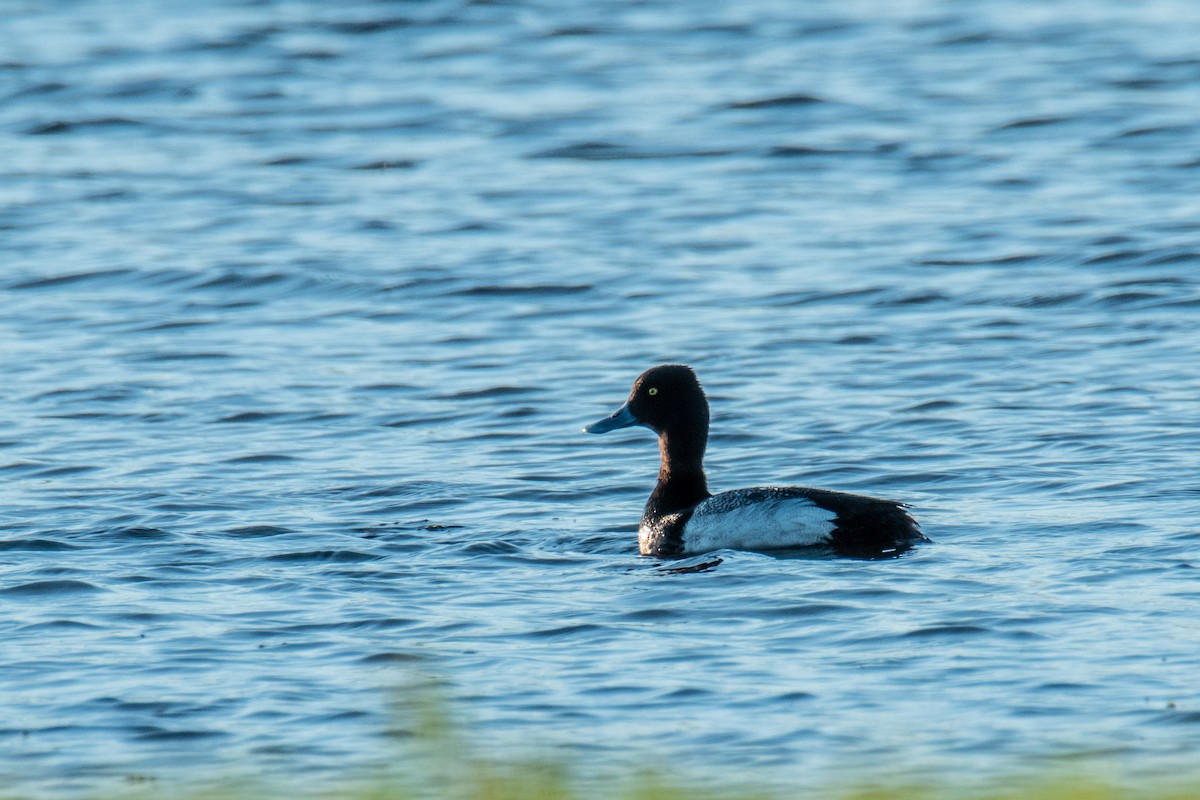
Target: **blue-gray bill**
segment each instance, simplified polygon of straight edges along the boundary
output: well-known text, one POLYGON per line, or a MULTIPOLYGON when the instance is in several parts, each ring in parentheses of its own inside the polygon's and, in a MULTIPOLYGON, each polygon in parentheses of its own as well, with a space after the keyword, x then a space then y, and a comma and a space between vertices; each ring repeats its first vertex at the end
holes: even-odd
POLYGON ((614 430, 640 424, 641 422, 633 413, 627 403, 611 415, 583 428, 584 433, 601 434, 614 430))

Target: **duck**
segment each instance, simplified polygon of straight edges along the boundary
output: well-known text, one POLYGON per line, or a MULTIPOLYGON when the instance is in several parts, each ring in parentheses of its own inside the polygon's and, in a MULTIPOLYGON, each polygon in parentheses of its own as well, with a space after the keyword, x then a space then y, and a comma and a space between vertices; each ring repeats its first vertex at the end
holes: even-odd
POLYGON ((709 491, 703 464, 709 430, 710 415, 707 398, 694 370, 685 364, 664 364, 647 369, 634 382, 628 399, 616 412, 583 428, 585 433, 600 434, 634 426, 646 427, 657 434, 661 461, 656 485, 645 505, 638 531, 639 553, 660 558, 679 558, 725 549, 766 552, 820 547, 839 556, 878 558, 895 556, 928 541, 905 503, 839 491, 795 486, 768 486, 738 489, 714 494, 709 491))

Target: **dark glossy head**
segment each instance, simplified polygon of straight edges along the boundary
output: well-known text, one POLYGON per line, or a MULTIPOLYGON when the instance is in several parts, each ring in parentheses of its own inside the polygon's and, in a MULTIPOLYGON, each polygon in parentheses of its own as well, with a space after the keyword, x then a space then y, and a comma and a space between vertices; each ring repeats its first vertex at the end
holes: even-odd
POLYGON ((612 415, 584 428, 585 432, 597 434, 635 425, 642 425, 660 434, 669 431, 688 431, 706 438, 709 421, 709 412, 706 397, 694 372, 687 365, 669 364, 654 367, 643 373, 635 381, 628 401, 612 415))

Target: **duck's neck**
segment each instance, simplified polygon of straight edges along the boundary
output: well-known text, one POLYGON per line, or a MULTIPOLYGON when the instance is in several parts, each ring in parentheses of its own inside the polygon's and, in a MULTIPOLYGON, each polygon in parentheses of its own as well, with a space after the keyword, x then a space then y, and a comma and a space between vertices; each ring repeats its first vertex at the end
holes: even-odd
POLYGON ((706 446, 707 430, 698 436, 665 430, 659 436, 661 463, 657 483, 647 505, 648 512, 652 507, 659 514, 671 513, 690 507, 711 496, 708 491, 702 462, 706 446))

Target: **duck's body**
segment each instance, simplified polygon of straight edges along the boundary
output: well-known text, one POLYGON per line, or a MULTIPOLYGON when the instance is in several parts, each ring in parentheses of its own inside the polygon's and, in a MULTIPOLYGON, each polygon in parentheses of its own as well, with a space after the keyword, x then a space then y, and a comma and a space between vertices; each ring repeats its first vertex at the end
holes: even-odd
POLYGON ((639 549, 644 555, 679 556, 725 548, 755 551, 766 551, 810 547, 827 547, 842 555, 878 555, 926 540, 902 504, 860 495, 802 487, 758 487, 718 493, 682 511, 662 513, 648 508, 639 527, 639 549))
POLYGON ((659 435, 661 465, 657 484, 645 507, 639 529, 639 550, 646 555, 675 557, 727 548, 762 551, 824 546, 841 555, 873 556, 890 554, 927 540, 902 503, 847 493, 801 487, 760 487, 710 494, 702 464, 707 441, 709 417, 707 401, 692 369, 682 365, 666 365, 650 369, 636 380, 628 402, 614 414, 584 429, 595 434, 633 425, 646 425, 659 435))

